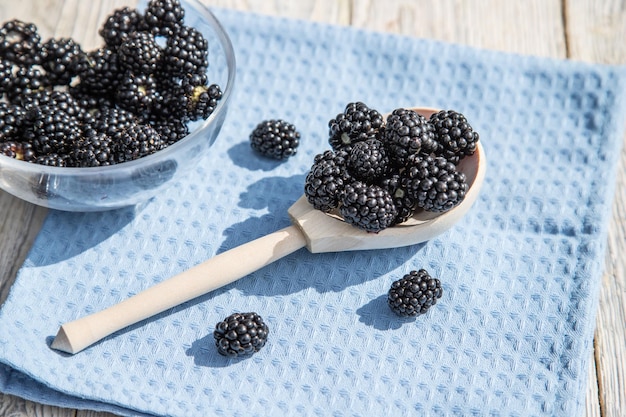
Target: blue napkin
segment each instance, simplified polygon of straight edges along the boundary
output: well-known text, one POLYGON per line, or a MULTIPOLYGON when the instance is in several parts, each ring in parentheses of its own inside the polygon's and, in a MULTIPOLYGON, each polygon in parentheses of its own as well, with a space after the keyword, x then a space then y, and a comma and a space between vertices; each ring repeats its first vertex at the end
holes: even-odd
POLYGON ((237 87, 222 133, 194 173, 142 207, 109 212, 77 214, 51 211, 0 312, 0 391, 49 404, 106 411, 129 416, 265 416, 269 415, 356 416, 388 415, 573 416, 582 414, 617 163, 623 137, 626 108, 626 70, 620 68, 505 54, 437 42, 222 10, 215 11, 233 39, 238 61, 237 87), (426 106, 460 110, 480 134, 489 162, 486 184, 470 213, 450 231, 424 244, 395 249, 344 253, 312 254, 303 249, 232 284, 124 330, 71 357, 48 347, 61 324, 100 310, 219 253, 289 225, 287 208, 302 194, 304 179, 315 155, 327 149, 327 123, 351 101, 362 101, 384 113, 403 106, 426 106), (269 341, 261 351, 245 359, 234 360, 218 355, 211 333, 216 323, 235 311, 257 311, 270 327, 269 341), (413 319, 398 319, 385 304, 390 284, 412 269, 424 268, 442 281, 444 296, 426 315, 413 319), (284 162, 274 162, 251 152, 247 137, 258 121, 279 117, 296 124, 303 138, 297 155, 284 162))

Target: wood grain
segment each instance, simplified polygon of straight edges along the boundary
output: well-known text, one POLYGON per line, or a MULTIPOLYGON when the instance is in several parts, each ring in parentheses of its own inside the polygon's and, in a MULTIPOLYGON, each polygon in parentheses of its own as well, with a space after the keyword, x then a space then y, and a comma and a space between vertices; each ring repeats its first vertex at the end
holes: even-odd
MULTIPOLYGON (((626 411, 626 273, 624 257, 626 250, 626 146, 621 154, 621 162, 619 166, 612 220, 609 227, 608 251, 605 264, 606 268, 601 289, 595 341, 595 356, 599 401, 602 416, 623 416, 626 411)), ((590 62, 622 65, 626 64, 626 5, 623 1, 613 0, 599 1, 589 0, 565 1, 564 18, 568 42, 569 58, 590 62)))
MULTIPOLYGON (((495 0, 459 1, 455 0, 308 0, 201 0, 204 4, 279 16, 345 25, 459 43, 479 47, 518 53, 612 64, 626 64, 626 6, 622 0, 526 0, 522 2, 495 0)), ((597 322, 594 357, 589 370, 586 417, 620 417, 626 409, 626 346, 626 269, 623 255, 626 251, 626 152, 622 152, 606 261, 597 322)), ((17 0, 0 2, 0 21, 18 18, 36 23, 43 36, 59 35, 76 37, 87 48, 96 47, 100 42, 96 32, 106 15, 116 8, 136 5, 138 0, 17 0)), ((20 201, 0 190, 0 303, 4 301, 12 282, 46 215, 46 210, 20 201)), ((111 414, 72 410, 38 404, 12 396, 0 394, 0 415, 15 417, 111 417, 111 414)))

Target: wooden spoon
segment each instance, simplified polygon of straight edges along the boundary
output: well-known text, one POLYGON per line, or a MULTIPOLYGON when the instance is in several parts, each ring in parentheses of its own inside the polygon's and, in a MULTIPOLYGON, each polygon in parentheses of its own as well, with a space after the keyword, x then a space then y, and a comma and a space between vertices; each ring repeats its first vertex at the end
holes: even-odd
MULTIPOLYGON (((458 168, 465 173, 469 187, 465 197, 459 205, 444 213, 433 213, 420 211, 404 223, 383 230, 377 233, 369 233, 351 225, 338 218, 314 209, 308 202, 305 196, 300 197, 288 210, 292 225, 218 255, 104 310, 62 325, 51 345, 53 349, 73 354, 82 350, 110 334, 235 281, 303 247, 314 253, 377 249, 401 247, 424 242, 446 231, 465 215, 477 198, 485 176, 486 162, 482 146, 479 142, 475 153, 463 159, 458 168)), ((428 118, 436 109, 414 109, 428 118)))

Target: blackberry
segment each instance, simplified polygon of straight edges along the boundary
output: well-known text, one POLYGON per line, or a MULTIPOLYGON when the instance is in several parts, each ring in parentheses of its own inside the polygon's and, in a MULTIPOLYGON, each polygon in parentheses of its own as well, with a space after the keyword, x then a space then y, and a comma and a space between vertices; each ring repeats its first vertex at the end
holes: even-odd
POLYGON ((249 313, 234 313, 216 324, 213 334, 215 340, 215 344, 220 354, 234 358, 240 356, 250 355, 258 351, 266 344, 269 332, 269 328, 257 313, 251 312, 249 313))
POLYGON ((35 24, 14 19, 10 21, 5 22, 0 29, 0 57, 18 65, 29 66, 40 62, 41 38, 38 32, 38 29, 35 24))
POLYGON ((464 198, 468 188, 465 175, 456 169, 454 164, 441 157, 420 157, 414 154, 402 174, 402 186, 406 191, 409 197, 413 199, 417 206, 432 212, 445 212, 459 204, 464 198))
POLYGON ((115 163, 113 140, 104 133, 100 133, 94 130, 89 130, 84 136, 80 138, 75 142, 72 150, 69 155, 72 166, 83 167, 108 166, 115 163))
POLYGON ((338 150, 343 149, 349 151, 352 145, 358 142, 377 137, 379 131, 383 126, 384 123, 382 115, 377 111, 370 108, 362 102, 354 102, 347 105, 343 113, 338 114, 335 118, 329 121, 329 143, 334 150, 338 150))
POLYGON ((71 94, 65 91, 51 90, 42 90, 25 96, 19 101, 26 111, 44 106, 53 107, 54 110, 65 113, 70 116, 77 119, 80 123, 87 124, 92 122, 92 117, 71 94))
POLYGON ((377 139, 369 139, 364 141, 354 144, 347 160, 347 166, 354 178, 367 182, 371 182, 384 177, 389 173, 391 168, 389 158, 382 142, 377 139))
POLYGON ((44 43, 42 47, 42 54, 41 65, 46 72, 51 84, 56 85, 65 85, 69 84, 73 77, 79 74, 79 65, 84 62, 83 55, 84 53, 80 45, 71 38, 58 38, 60 39, 51 38, 44 43))
POLYGON ((37 155, 45 155, 54 154, 63 155, 68 153, 73 146, 74 142, 82 136, 82 128, 80 123, 77 118, 65 112, 61 111, 54 105, 45 105, 40 107, 31 109, 26 112, 25 119, 26 126, 23 137, 32 144, 33 148, 37 155))
POLYGON ((408 156, 417 153, 430 153, 433 149, 435 145, 433 128, 423 116, 412 110, 400 108, 395 110, 388 116, 384 131, 384 141, 389 153, 389 156, 392 162, 399 167, 403 167, 406 164, 408 156))
POLYGON ((344 192, 341 199, 340 212, 346 222, 366 231, 377 233, 394 224, 397 214, 397 210, 393 203, 391 195, 384 189, 377 185, 372 184, 370 185, 360 181, 355 181, 345 186, 344 192))
POLYGON ((118 57, 115 51, 107 47, 103 47, 86 53, 82 58, 85 61, 80 64, 78 73, 79 79, 79 83, 76 87, 78 91, 86 92, 92 95, 111 95, 115 92, 120 81, 124 73, 118 61, 118 57))
POLYGON ((94 119, 93 128, 98 132, 103 133, 108 136, 115 138, 132 126, 139 123, 139 119, 132 113, 123 109, 115 107, 103 107, 94 113, 94 119))
POLYGON ((398 173, 394 173, 379 182, 379 185, 388 192, 392 198, 397 211, 397 215, 392 225, 403 223, 411 217, 412 217, 416 208, 416 203, 414 199, 410 198, 402 186, 401 179, 401 175, 398 173))
POLYGON ((118 49, 118 57, 121 67, 127 71, 130 71, 136 74, 152 74, 156 71, 160 64, 162 53, 161 47, 156 42, 154 36, 146 32, 132 32, 124 39, 118 49))
POLYGON ((304 193, 308 201, 314 208, 325 212, 329 212, 338 207, 345 185, 350 179, 346 166, 347 153, 343 151, 336 152, 328 150, 323 153, 315 156, 314 162, 307 175, 305 181, 304 193))
POLYGON ((434 127, 435 136, 439 147, 436 154, 445 158, 454 164, 458 164, 461 159, 466 156, 471 155, 475 152, 476 144, 479 139, 479 134, 473 130, 472 126, 468 123, 464 115, 453 110, 443 110, 430 116, 430 122, 434 127))
POLYGON ((207 118, 212 114, 223 95, 220 87, 216 84, 212 84, 208 86, 204 85, 194 87, 191 91, 188 96, 187 116, 191 121, 208 119, 207 118))
POLYGON ((20 138, 25 112, 22 107, 4 102, 0 102, 0 142, 7 141, 16 140, 20 138))
POLYGON ((49 80, 45 73, 37 67, 33 66, 34 67, 22 67, 18 68, 14 76, 10 78, 6 88, 6 94, 9 101, 15 102, 24 96, 35 92, 50 88, 49 80))
POLYGON ((150 29, 151 28, 153 32, 160 35, 169 36, 178 32, 183 25, 185 12, 184 9, 178 0, 150 0, 145 11, 145 21, 150 29))
POLYGON ((116 94, 116 103, 121 107, 142 117, 148 116, 152 111, 153 107, 159 96, 158 88, 155 77, 150 74, 137 74, 129 72, 120 81, 116 94))
POLYGON ((152 120, 150 120, 150 124, 159 134, 164 142, 168 145, 170 145, 180 140, 189 134, 189 129, 186 122, 177 118, 165 118, 159 117, 152 120))
POLYGON ((148 124, 133 124, 116 137, 115 147, 114 151, 116 162, 122 162, 134 160, 150 155, 164 148, 166 144, 156 130, 148 124))
POLYGON ((249 137, 251 146, 254 150, 265 156, 280 160, 286 159, 296 154, 300 138, 300 134, 294 125, 283 120, 276 119, 266 120, 258 124, 253 130, 249 137))
POLYGON ((128 7, 122 7, 124 8, 114 10, 107 18, 105 22, 99 31, 100 35, 103 39, 108 48, 114 50, 118 48, 129 34, 141 30, 145 27, 144 16, 136 9, 128 7))
POLYGON ((30 162, 34 161, 36 157, 31 145, 29 143, 25 143, 16 141, 7 141, 5 142, 0 142, 0 154, 19 160, 30 162))
POLYGON ((168 37, 164 51, 164 68, 167 74, 176 77, 181 77, 190 74, 204 74, 208 67, 208 43, 204 36, 199 31, 192 27, 183 26, 175 35, 168 37))
POLYGON ((388 292, 388 304, 392 311, 398 315, 404 317, 408 317, 417 316, 426 313, 430 307, 436 304, 438 299, 442 298, 443 290, 439 279, 431 277, 426 270, 420 269, 419 271, 413 270, 397 281, 393 282, 388 292))

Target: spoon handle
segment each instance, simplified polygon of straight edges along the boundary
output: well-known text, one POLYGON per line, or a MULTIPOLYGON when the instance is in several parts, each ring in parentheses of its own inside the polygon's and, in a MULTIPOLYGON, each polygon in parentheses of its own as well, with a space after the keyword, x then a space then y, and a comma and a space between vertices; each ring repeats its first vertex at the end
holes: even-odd
POLYGON ((107 336, 117 331, 228 284, 249 274, 305 246, 306 240, 299 228, 293 225, 217 255, 212 258, 106 309, 62 325, 51 346, 54 349, 74 354, 107 336))

